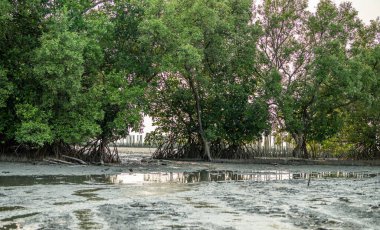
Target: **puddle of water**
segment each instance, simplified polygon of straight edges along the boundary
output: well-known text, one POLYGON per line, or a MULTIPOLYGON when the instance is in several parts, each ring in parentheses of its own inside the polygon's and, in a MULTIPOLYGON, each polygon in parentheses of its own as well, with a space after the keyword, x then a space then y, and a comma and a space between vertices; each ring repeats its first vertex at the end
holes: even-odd
POLYGON ((143 173, 122 173, 114 175, 81 175, 59 176, 55 175, 33 176, 0 176, 0 187, 26 186, 39 185, 51 185, 74 184, 133 184, 156 183, 192 183, 205 182, 254 181, 258 182, 263 181, 277 181, 286 180, 307 179, 310 177, 314 179, 333 178, 355 178, 359 179, 376 177, 380 173, 352 172, 322 172, 300 173, 292 173, 288 171, 272 171, 268 170, 264 171, 242 172, 227 170, 199 170, 201 171, 187 172, 165 172, 143 173))
POLYGON ((307 179, 310 178, 308 177, 321 179, 326 178, 358 178, 356 179, 365 178, 370 178, 378 176, 380 174, 375 173, 359 172, 348 172, 339 171, 335 172, 321 172, 301 173, 296 173, 292 174, 292 179, 307 179))
POLYGON ((109 177, 111 182, 117 184, 124 184, 147 183, 186 183, 209 182, 215 182, 238 181, 245 181, 249 180, 258 181, 281 180, 286 180, 291 179, 291 174, 288 172, 283 172, 279 171, 270 173, 266 172, 245 173, 230 171, 216 171, 200 170, 202 171, 188 172, 165 172, 149 173, 145 174, 141 173, 123 173, 109 177))
POLYGON ((233 181, 237 182, 242 181, 254 181, 258 182, 263 181, 271 181, 292 180, 314 178, 312 179, 335 178, 369 178, 378 176, 380 174, 372 173, 337 172, 323 172, 301 173, 292 173, 288 171, 259 171, 246 173, 224 170, 220 171, 200 170, 201 171, 189 172, 168 172, 146 173, 122 173, 108 177, 110 181, 115 184, 162 183, 186 183, 209 182, 224 182, 233 181))

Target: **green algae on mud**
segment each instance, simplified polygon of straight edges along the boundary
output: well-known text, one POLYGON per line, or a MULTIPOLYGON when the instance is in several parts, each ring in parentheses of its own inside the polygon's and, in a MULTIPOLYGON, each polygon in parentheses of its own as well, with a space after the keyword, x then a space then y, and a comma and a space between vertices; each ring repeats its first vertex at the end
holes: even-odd
POLYGON ((81 229, 85 230, 89 229, 102 229, 103 227, 104 226, 100 223, 95 222, 93 221, 93 217, 94 215, 90 209, 82 209, 74 211, 74 213, 76 217, 79 221, 78 227, 81 229))
POLYGON ((105 190, 107 188, 94 188, 92 189, 88 189, 78 190, 73 193, 73 195, 83 197, 87 199, 87 201, 98 201, 105 200, 104 198, 98 197, 97 193, 96 192, 101 190, 105 190))
POLYGON ((40 214, 40 212, 32 212, 34 213, 29 213, 25 214, 12 216, 7 218, 6 218, 0 220, 6 222, 10 221, 14 221, 18 219, 21 219, 29 217, 40 214))
POLYGON ((5 230, 16 229, 20 229, 20 225, 16 223, 12 223, 8 224, 4 224, 3 226, 0 226, 0 230, 5 230))
POLYGON ((24 207, 20 206, 0 206, 0 212, 9 211, 24 209, 25 209, 24 207))
POLYGON ((107 183, 109 178, 105 175, 47 175, 42 175, 36 176, 38 175, 26 176, 27 175, 20 176, 12 175, 10 176, 0 176, 0 186, 3 187, 24 186, 41 185, 66 184, 73 184, 96 183, 107 183))

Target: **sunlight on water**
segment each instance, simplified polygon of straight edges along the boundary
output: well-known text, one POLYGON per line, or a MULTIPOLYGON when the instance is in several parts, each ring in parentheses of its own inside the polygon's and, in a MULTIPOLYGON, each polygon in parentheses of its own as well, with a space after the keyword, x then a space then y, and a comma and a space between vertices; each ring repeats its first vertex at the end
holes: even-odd
POLYGON ((231 171, 213 171, 201 170, 203 171, 191 172, 181 172, 177 173, 169 172, 170 173, 163 172, 151 173, 147 174, 131 173, 124 173, 116 175, 109 177, 112 183, 120 184, 143 183, 185 183, 208 182, 213 181, 217 182, 228 181, 245 181, 249 180, 254 181, 284 180, 291 179, 291 174, 288 172, 284 172, 278 171, 270 173, 266 172, 260 173, 244 174, 231 171))
POLYGON ((295 173, 291 173, 288 171, 258 171, 250 173, 242 173, 231 171, 214 171, 200 170, 202 171, 190 172, 179 172, 175 173, 171 172, 144 173, 123 173, 116 175, 110 176, 110 182, 117 184, 153 183, 186 183, 209 182, 213 181, 216 182, 241 181, 274 181, 298 179, 319 178, 365 178, 377 176, 377 174, 342 172, 295 173))

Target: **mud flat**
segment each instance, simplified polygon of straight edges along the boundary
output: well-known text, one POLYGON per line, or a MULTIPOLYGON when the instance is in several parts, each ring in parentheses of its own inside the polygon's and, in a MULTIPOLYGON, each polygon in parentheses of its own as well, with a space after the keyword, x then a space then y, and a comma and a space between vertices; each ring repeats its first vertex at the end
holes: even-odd
POLYGON ((124 164, 119 166, 77 166, 19 163, 0 163, 0 229, 191 229, 377 229, 380 224, 380 167, 376 166, 289 165, 216 163, 153 160, 143 154, 131 154, 124 156, 124 164))

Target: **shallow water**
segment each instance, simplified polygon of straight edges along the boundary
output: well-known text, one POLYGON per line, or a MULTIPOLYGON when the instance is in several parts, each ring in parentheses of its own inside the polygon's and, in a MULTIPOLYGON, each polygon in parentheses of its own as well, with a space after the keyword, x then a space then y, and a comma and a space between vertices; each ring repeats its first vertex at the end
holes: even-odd
POLYGON ((122 167, 78 167, 0 163, 0 229, 189 229, 379 229, 380 223, 380 167, 295 166, 279 166, 167 162, 156 162, 144 165, 128 164, 122 167))

